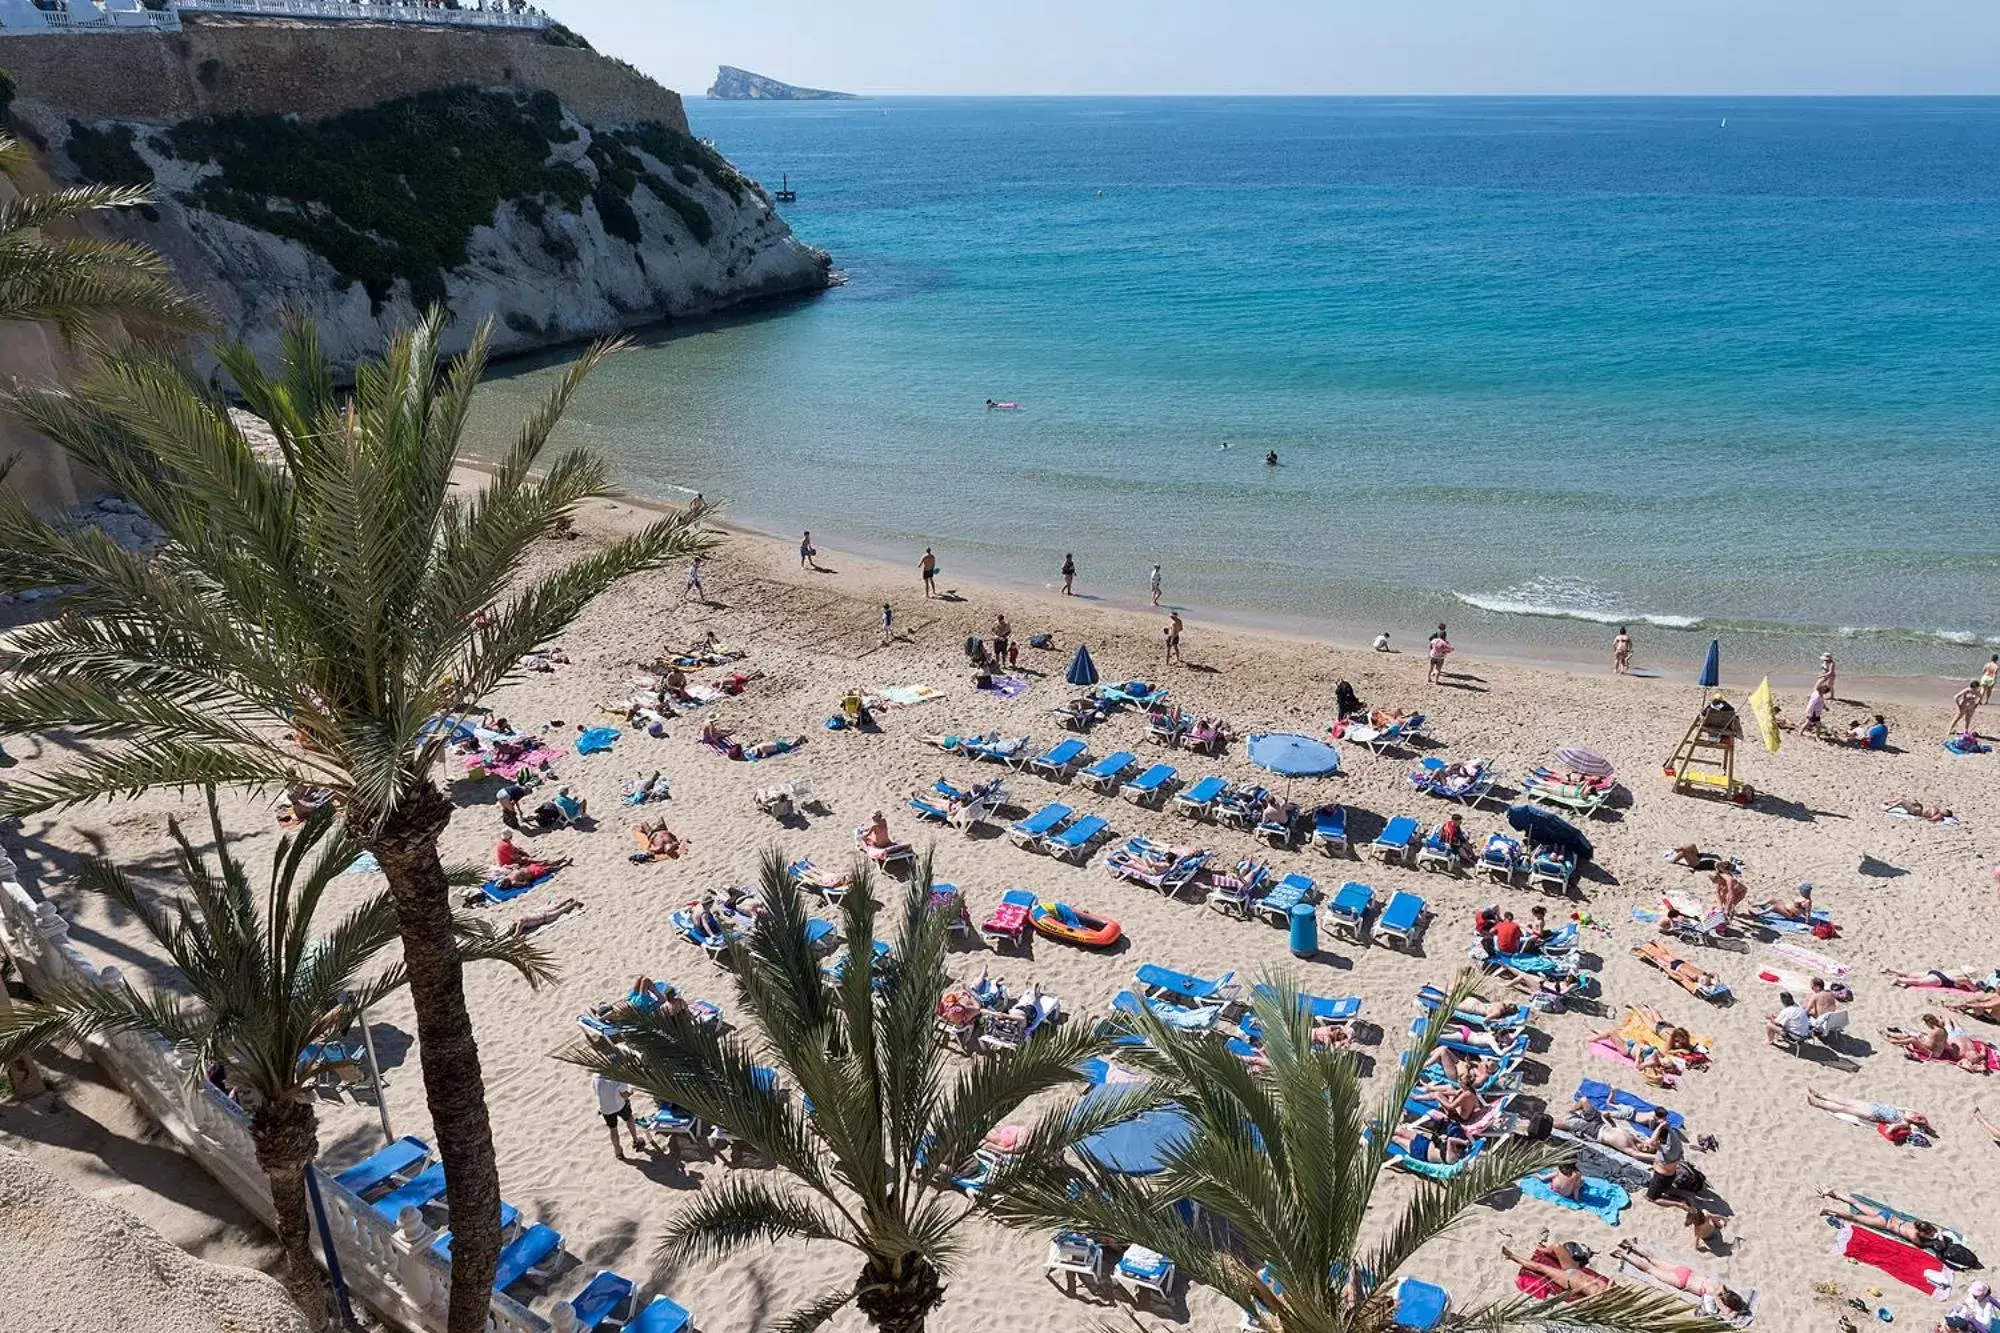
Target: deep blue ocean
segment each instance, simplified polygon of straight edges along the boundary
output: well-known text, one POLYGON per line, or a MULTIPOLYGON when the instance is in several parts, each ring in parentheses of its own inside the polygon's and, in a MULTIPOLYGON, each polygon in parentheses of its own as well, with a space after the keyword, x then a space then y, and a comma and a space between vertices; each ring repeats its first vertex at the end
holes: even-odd
MULTIPOLYGON (((574 414, 574 435, 606 450, 638 490, 724 497, 740 522, 911 561, 930 543, 947 570, 1040 585, 1074 551, 1084 592, 1143 604, 1148 566, 1161 561, 1170 604, 1358 638, 1385 627, 1412 641, 1445 618, 1459 643, 1598 650, 1625 620, 1652 662, 1695 658, 1716 633, 1735 657, 1804 672, 1830 646, 1848 668, 1972 675, 2000 628, 2000 100, 891 99, 845 103, 688 103, 693 130, 774 190, 786 174, 800 198, 780 208, 799 236, 832 252, 846 285, 816 300, 671 330, 606 367, 574 414)), ((493 407, 519 410, 540 373, 500 378, 493 407)))

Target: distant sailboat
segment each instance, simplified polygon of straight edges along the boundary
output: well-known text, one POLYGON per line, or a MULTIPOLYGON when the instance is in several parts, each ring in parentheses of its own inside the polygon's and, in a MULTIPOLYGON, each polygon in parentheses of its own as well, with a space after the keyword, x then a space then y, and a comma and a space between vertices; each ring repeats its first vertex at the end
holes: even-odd
POLYGON ((1727 124, 1727 120, 1725 116, 1721 120, 1720 128, 1726 128, 1727 124))

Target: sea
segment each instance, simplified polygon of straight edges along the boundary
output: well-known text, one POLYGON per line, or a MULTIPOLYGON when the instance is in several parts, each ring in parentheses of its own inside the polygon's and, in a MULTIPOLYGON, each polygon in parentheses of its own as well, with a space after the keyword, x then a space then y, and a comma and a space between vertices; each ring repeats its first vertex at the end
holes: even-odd
MULTIPOLYGON (((800 238, 830 251, 843 284, 820 297, 656 329, 598 373, 564 432, 605 452, 627 485, 670 500, 701 491, 749 527, 911 564, 931 545, 944 575, 1044 588, 1073 554, 1080 594, 1143 607, 1152 564, 1183 614, 1361 641, 1382 630, 1412 648, 1443 620, 1462 651, 1595 658, 1629 624, 1642 662, 1691 671, 1715 637, 1732 667, 1809 674, 1827 649, 1850 671, 1970 678, 2000 638, 2000 99, 886 99, 828 103, 688 102, 691 127, 759 181, 798 192, 780 211, 800 238)), ((501 368, 482 412, 496 442, 554 374, 547 360, 501 368)))

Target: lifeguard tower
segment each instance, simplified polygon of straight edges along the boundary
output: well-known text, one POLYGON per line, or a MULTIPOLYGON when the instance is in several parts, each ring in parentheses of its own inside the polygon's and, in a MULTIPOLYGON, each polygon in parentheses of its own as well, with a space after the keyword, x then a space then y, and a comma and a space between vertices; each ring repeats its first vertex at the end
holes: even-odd
POLYGON ((1719 796, 1745 806, 1754 798, 1754 790, 1734 777, 1734 762, 1738 743, 1744 736, 1739 713, 1721 694, 1713 695, 1704 705, 1662 770, 1676 793, 1719 796))

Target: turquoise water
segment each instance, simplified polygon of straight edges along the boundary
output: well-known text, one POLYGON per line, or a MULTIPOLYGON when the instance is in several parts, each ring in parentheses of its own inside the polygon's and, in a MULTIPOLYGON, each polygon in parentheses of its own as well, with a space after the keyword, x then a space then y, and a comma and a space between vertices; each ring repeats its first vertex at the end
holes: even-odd
MULTIPOLYGON (((930 543, 946 568, 1041 584, 1075 551, 1085 592, 1142 601, 1148 565, 1163 562, 1168 601, 1214 612, 1414 638, 1444 618, 1458 641, 1601 648, 1614 622, 1633 621, 1643 657, 1694 659, 1717 632, 1735 657, 1803 670, 1830 646, 1849 668, 1967 674, 2000 640, 2000 439, 2000 100, 890 100, 839 104, 689 103, 694 129, 771 187, 787 172, 800 200, 782 209, 799 236, 831 250, 847 284, 815 301, 673 332, 602 370, 573 425, 643 491, 702 490, 757 527, 911 560, 930 543)), ((539 383, 529 371, 495 389, 512 412, 539 383)))

